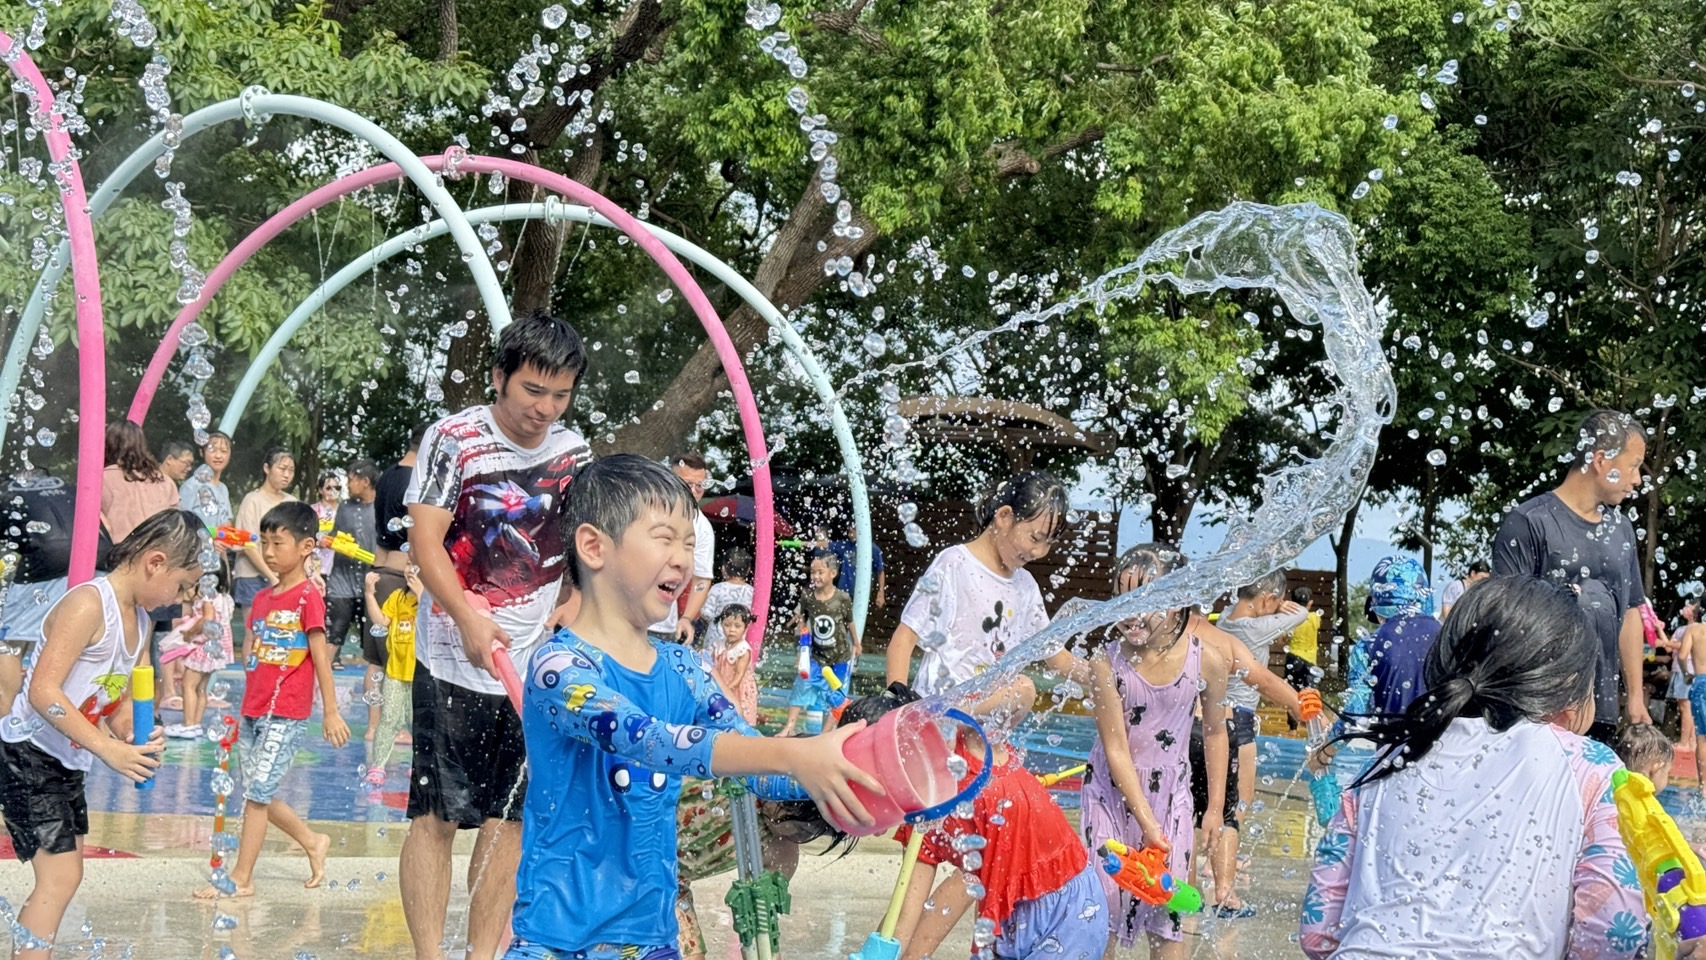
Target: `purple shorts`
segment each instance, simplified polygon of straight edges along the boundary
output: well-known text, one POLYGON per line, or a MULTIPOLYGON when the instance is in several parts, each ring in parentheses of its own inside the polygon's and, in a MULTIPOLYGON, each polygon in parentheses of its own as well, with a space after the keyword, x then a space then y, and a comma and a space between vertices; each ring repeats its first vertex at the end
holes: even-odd
POLYGON ((1090 856, 1085 868, 1058 890, 1035 899, 1020 901, 1003 927, 1003 932, 993 945, 996 956, 1004 960, 1101 960, 1108 942, 1110 928, 1106 895, 1101 881, 1096 857, 1090 856))

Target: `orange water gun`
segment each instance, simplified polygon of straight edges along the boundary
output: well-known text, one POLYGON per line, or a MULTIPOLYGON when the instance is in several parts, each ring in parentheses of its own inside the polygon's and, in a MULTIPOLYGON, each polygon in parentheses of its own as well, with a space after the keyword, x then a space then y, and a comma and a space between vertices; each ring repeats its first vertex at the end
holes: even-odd
POLYGON ((1175 913, 1193 913, 1201 910, 1203 905, 1200 892, 1190 884, 1174 879, 1166 867, 1166 855, 1158 846, 1135 850, 1116 840, 1107 840, 1099 847, 1103 869, 1119 887, 1145 903, 1164 907, 1175 913))
POLYGON ((371 565, 375 564, 375 554, 362 548, 352 535, 346 531, 338 531, 332 537, 321 537, 321 545, 336 553, 361 563, 371 565))
POLYGON ((241 548, 251 544, 258 544, 258 537, 254 533, 229 525, 221 525, 216 528, 213 538, 216 542, 231 548, 241 548))
POLYGON ((847 706, 851 701, 847 694, 843 690, 843 684, 832 668, 824 665, 821 669, 821 674, 830 692, 828 697, 829 711, 834 720, 839 721, 847 706))

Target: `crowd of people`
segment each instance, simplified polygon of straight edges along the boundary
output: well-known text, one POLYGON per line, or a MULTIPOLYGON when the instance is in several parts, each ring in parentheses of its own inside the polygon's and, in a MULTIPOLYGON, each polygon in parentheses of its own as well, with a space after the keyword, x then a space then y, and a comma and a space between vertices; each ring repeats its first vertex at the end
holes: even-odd
MULTIPOLYGON (((407 830, 399 870, 404 914, 417 958, 446 956, 454 838, 472 830, 465 955, 514 960, 666 960, 704 955, 689 881, 728 867, 727 816, 715 780, 740 775, 788 775, 813 799, 761 803, 766 863, 789 871, 802 843, 875 822, 862 797, 885 786, 845 756, 841 744, 890 712, 980 678, 1049 620, 1029 564, 1053 551, 1069 518, 1066 487, 1046 472, 1016 472, 977 504, 977 536, 939 552, 907 599, 886 649, 884 691, 840 705, 864 641, 852 628, 850 545, 820 531, 793 623, 805 654, 780 735, 759 734, 750 552, 726 550, 718 581, 712 529, 699 507, 708 470, 702 457, 599 456, 562 419, 587 368, 587 351, 569 323, 538 313, 504 329, 491 364, 492 399, 421 428, 403 460, 382 472, 365 460, 319 478, 315 503, 291 495, 297 463, 286 449, 266 450, 259 484, 232 509, 229 436, 210 434, 200 453, 171 444, 155 459, 134 423, 111 428, 101 518, 111 542, 95 581, 67 590, 61 544, 46 534, 20 556, 2 613, 15 656, 0 657, 0 814, 37 883, 19 914, 18 957, 45 957, 82 875, 85 773, 98 761, 137 782, 158 770, 164 737, 201 737, 215 673, 237 663, 244 672, 236 759, 243 807, 234 860, 197 897, 250 896, 266 831, 275 825, 306 852, 310 888, 321 882, 328 845, 278 794, 319 699, 322 738, 335 749, 353 737, 335 690, 345 640, 361 648, 369 784, 405 773, 392 748, 409 743, 407 830), (183 716, 149 742, 132 743, 125 677, 152 656, 183 716), (493 669, 506 657, 521 672, 523 697, 514 707, 493 669)), ((1300 945, 1310 957, 1635 957, 1647 941, 1648 918, 1610 803, 1609 778, 1622 764, 1663 779, 1670 745, 1655 742, 1641 685, 1644 590, 1633 529, 1615 506, 1639 486, 1645 436, 1634 419, 1604 410, 1589 417, 1558 488, 1513 508, 1465 590, 1445 591, 1439 620, 1420 564, 1394 556, 1374 570, 1369 611, 1376 628, 1358 644, 1342 735, 1378 749, 1336 800, 1300 910, 1300 945)), ((1218 619, 1193 605, 1134 616, 1050 656, 1039 666, 1088 692, 1096 729, 1075 826, 1006 742, 986 754, 968 733, 954 743, 964 783, 988 773, 982 793, 921 830, 917 872, 894 928, 908 958, 927 957, 968 912, 975 946, 999 956, 1095 960, 1117 942, 1165 959, 1185 956, 1182 916, 1114 884, 1093 853, 1108 840, 1161 852, 1175 877, 1202 877, 1211 915, 1231 920, 1255 913, 1235 889, 1240 828, 1254 801, 1258 704, 1263 698, 1303 720, 1300 693, 1319 678, 1321 615, 1278 572, 1241 586, 1218 619)), ((12 484, 29 530, 70 530, 70 492, 45 477, 22 475, 12 484)), ((1033 676, 1017 672, 966 703, 993 730, 1010 730, 1038 699, 1033 676)), ((1120 556, 1113 589, 1131 591, 1189 563, 1175 546, 1151 542, 1120 556)), ((1677 662, 1691 672, 1695 634, 1681 631, 1677 662)))

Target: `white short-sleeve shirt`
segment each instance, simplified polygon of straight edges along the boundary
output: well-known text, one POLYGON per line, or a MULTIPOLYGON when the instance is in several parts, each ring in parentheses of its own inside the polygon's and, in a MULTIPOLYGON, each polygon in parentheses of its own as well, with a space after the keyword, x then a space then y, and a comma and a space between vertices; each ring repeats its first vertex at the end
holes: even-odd
POLYGON ((1040 590, 1031 574, 1022 568, 1004 578, 981 563, 965 545, 956 545, 940 552, 920 579, 901 614, 901 621, 916 633, 923 656, 913 689, 927 697, 969 679, 995 662, 1006 651, 1046 627, 1048 620, 1040 590))

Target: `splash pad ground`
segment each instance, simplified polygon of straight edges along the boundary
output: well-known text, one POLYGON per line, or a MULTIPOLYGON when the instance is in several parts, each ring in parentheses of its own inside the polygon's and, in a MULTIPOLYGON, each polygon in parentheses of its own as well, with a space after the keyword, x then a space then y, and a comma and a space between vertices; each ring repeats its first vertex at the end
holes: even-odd
MULTIPOLYGON (((144 794, 100 766, 89 775, 90 853, 82 886, 61 927, 59 955, 165 960, 220 957, 227 946, 235 958, 408 957, 411 951, 397 882, 398 854, 407 826, 405 819, 407 747, 398 747, 385 788, 374 790, 362 783, 364 712, 359 700, 359 674, 348 672, 336 678, 353 741, 338 751, 321 742, 318 711, 281 794, 315 829, 333 838, 324 887, 305 891, 306 860, 274 833, 258 866, 256 898, 205 904, 190 897, 206 883, 217 749, 211 742, 172 741, 154 790, 144 794)), ((1261 914, 1245 921, 1198 921, 1191 938, 1193 956, 1258 960, 1295 957, 1296 901, 1309 865, 1304 855, 1305 793, 1276 776, 1262 793, 1238 886, 1247 901, 1261 906, 1261 914)), ((784 956, 844 959, 881 920, 902 848, 884 837, 861 841, 847 857, 815 855, 823 843, 808 846, 791 886, 795 909, 783 922, 784 956)), ((731 957, 730 917, 723 903, 733 872, 694 884, 711 960, 731 957)), ((464 834, 456 845, 450 930, 462 929, 467 900, 465 882, 472 834, 464 834)), ((1035 734, 1032 765, 1051 770, 1078 753, 1076 730, 1066 728, 1053 748, 1044 747, 1047 731, 1035 734)), ((23 891, 31 884, 28 865, 0 857, 0 888, 23 891)), ((944 958, 969 955, 970 929, 966 924, 937 953, 944 958)), ((766 690, 766 719, 779 722, 784 691, 766 690)), ((235 699, 242 675, 229 670, 215 680, 229 682, 235 699)), ((1069 790, 1058 796, 1075 821, 1076 797, 1069 790)))

